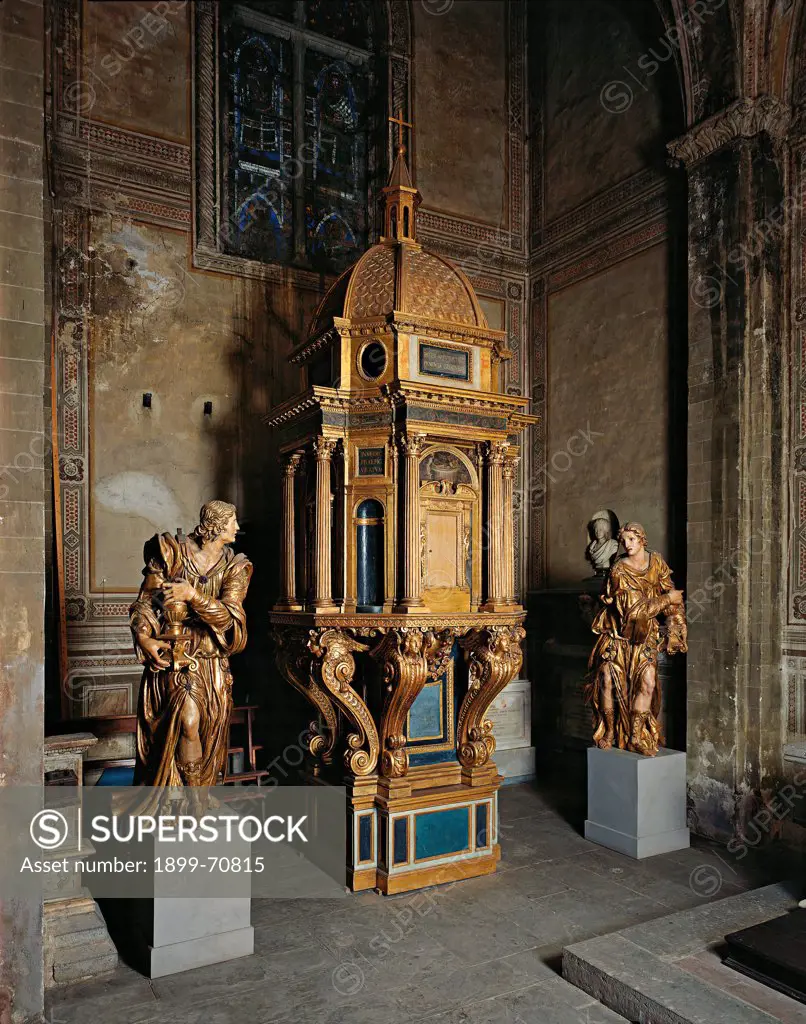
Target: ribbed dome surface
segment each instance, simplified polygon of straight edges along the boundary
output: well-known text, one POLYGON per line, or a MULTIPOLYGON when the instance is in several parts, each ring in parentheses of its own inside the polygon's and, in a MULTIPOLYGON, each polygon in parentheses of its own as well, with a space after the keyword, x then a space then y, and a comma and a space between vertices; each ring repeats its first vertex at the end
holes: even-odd
POLYGON ((309 334, 312 338, 329 327, 334 317, 357 320, 384 316, 396 310, 411 315, 486 328, 487 324, 471 286, 464 274, 447 260, 419 247, 379 243, 371 248, 334 283, 315 313, 309 334), (396 295, 396 260, 403 259, 401 296, 396 295))

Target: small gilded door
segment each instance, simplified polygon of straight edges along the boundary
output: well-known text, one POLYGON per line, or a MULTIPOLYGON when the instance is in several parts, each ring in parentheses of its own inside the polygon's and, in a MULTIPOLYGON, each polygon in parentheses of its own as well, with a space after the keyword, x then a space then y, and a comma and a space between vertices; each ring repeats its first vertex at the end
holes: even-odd
POLYGON ((457 498, 426 499, 422 501, 421 539, 422 555, 423 597, 428 607, 436 611, 468 612, 471 606, 470 571, 471 502, 457 498))

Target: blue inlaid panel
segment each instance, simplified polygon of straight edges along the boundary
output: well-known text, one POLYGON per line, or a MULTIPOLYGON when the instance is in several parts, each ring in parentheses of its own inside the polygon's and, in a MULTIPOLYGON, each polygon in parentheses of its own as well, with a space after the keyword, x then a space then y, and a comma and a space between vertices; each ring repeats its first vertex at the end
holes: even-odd
POLYGON ((455 739, 455 724, 458 698, 454 682, 455 668, 459 657, 458 646, 455 643, 447 670, 438 680, 430 680, 418 696, 408 714, 406 724, 407 747, 411 765, 419 765, 449 762, 456 760, 455 739))
POLYGON ((408 742, 437 739, 443 739, 443 680, 427 684, 416 698, 409 712, 408 729, 408 742))
POLYGON ((450 749, 436 749, 431 752, 423 752, 409 755, 409 764, 412 766, 417 766, 438 764, 450 762, 454 762, 457 760, 455 748, 451 747, 450 749))
POLYGON ((488 825, 488 805, 486 802, 476 805, 476 848, 489 846, 488 825))
POLYGON ((360 862, 373 860, 372 839, 373 816, 370 814, 364 814, 359 819, 359 853, 358 858, 360 862))
POLYGON ((393 862, 395 865, 407 863, 408 859, 408 818, 396 818, 393 823, 393 862))
POLYGON ((444 810, 419 813, 415 818, 415 861, 466 851, 469 847, 470 819, 471 806, 448 808, 444 810))

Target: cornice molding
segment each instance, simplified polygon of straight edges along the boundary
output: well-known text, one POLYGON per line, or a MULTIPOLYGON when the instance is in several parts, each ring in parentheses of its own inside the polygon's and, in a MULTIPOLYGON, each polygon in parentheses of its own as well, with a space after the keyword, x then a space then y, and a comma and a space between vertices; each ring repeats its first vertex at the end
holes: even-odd
POLYGON ((444 387, 420 385, 407 382, 397 382, 382 387, 395 409, 411 404, 440 407, 455 406, 474 411, 479 410, 492 411, 509 416, 516 412, 523 416, 529 416, 523 410, 528 407, 530 401, 528 397, 489 392, 472 392, 444 387))
POLYGON ((741 99, 692 128, 687 134, 667 144, 671 165, 676 166, 684 165, 690 168, 728 144, 740 138, 750 138, 764 131, 777 143, 782 143, 786 140, 792 120, 792 109, 774 97, 765 95, 754 99, 741 99))

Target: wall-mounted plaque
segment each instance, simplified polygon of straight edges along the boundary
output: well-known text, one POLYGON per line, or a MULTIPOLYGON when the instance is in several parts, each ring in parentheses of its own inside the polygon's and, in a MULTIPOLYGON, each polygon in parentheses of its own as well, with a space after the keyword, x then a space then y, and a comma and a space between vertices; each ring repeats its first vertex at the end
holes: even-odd
POLYGON ((364 448, 358 449, 358 476, 385 476, 385 450, 382 446, 377 448, 364 448))
POLYGON ((470 353, 467 349, 463 349, 421 342, 419 348, 419 369, 421 373, 446 378, 466 381, 470 381, 470 353))

